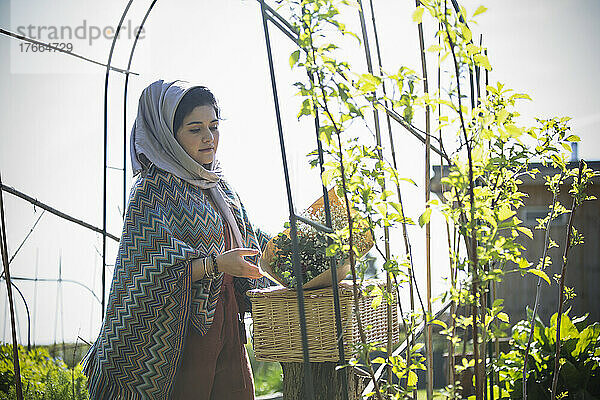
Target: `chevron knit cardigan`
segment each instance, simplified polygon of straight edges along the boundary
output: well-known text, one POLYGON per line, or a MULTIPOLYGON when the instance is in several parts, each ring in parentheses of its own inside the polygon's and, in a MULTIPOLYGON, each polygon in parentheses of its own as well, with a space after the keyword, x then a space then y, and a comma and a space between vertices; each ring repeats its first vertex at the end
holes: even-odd
MULTIPOLYGON (((204 334, 212 323, 223 275, 214 279, 206 278, 192 282, 192 259, 224 252, 223 222, 220 214, 211 207, 201 189, 152 165, 144 176, 140 175, 131 190, 104 320, 98 337, 82 361, 83 369, 88 378, 89 399, 136 399, 165 400, 169 398, 175 375, 182 359, 183 344, 188 327, 204 334)), ((244 241, 240 246, 263 250, 270 237, 250 224, 244 207, 236 193, 227 182, 221 180, 219 184, 226 194, 244 241)), ((243 293, 248 289, 270 286, 266 278, 256 279, 234 278, 236 291, 243 293)), ((258 265, 260 253, 247 260, 258 265)))

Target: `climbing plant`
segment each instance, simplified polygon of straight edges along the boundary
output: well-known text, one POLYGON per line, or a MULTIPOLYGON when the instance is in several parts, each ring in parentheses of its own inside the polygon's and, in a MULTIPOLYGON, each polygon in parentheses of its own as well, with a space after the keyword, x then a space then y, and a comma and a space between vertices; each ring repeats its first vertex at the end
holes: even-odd
MULTIPOLYGON (((361 271, 355 238, 367 230, 377 233, 390 228, 402 229, 405 238, 403 247, 389 251, 388 234, 384 235, 384 250, 375 245, 384 260, 383 268, 392 283, 389 292, 371 288, 375 304, 390 302, 394 293, 410 287, 411 297, 416 293, 420 305, 405 309, 401 319, 407 337, 413 337, 418 324, 439 325, 450 344, 450 359, 465 339, 458 332, 470 333, 473 358, 457 366, 450 362, 452 382, 440 393, 451 398, 460 397, 460 372, 470 368, 474 375, 476 399, 484 399, 484 378, 491 370, 485 344, 503 333, 497 328, 510 322, 500 299, 490 299, 490 285, 508 273, 520 273, 525 279, 536 278, 549 284, 546 256, 541 260, 526 260, 520 237, 533 237, 533 232, 516 216, 527 194, 520 190, 523 177, 537 178, 540 172, 531 166, 532 161, 560 169, 558 177, 548 178, 550 190, 557 188, 555 181, 578 174, 566 166, 571 144, 580 139, 569 131, 567 117, 537 119, 534 126, 526 126, 519 120, 519 105, 531 100, 528 95, 516 92, 501 82, 480 86, 481 76, 492 69, 486 48, 475 43, 469 24, 487 8, 480 6, 470 15, 465 8, 455 9, 442 0, 418 0, 412 18, 421 30, 423 24, 435 28, 436 43, 422 48, 450 71, 433 91, 424 82, 429 80, 424 60, 421 74, 405 65, 399 65, 391 71, 360 71, 344 58, 349 48, 364 46, 367 38, 349 30, 344 19, 359 15, 364 26, 362 1, 342 0, 281 0, 279 6, 288 8, 298 35, 298 48, 290 56, 290 66, 306 77, 294 84, 303 100, 297 116, 316 118, 326 160, 320 165, 317 149, 308 154, 309 164, 322 167, 322 180, 325 186, 335 185, 346 206, 347 225, 329 235, 334 241, 327 254, 347 253, 350 259, 356 310, 361 271), (429 225, 432 213, 439 213, 447 223, 450 285, 440 299, 453 302, 452 314, 462 305, 472 310, 468 315, 452 315, 450 326, 428 314, 412 271, 414 264, 406 227, 417 222, 422 226, 429 225), (401 195, 406 185, 416 185, 405 172, 398 171, 393 144, 397 129, 388 128, 391 148, 381 146, 382 121, 384 117, 397 123, 406 133, 419 137, 438 154, 446 172, 441 180, 443 201, 431 200, 423 205, 424 212, 417 217, 414 210, 405 210, 401 195), (427 117, 437 115, 433 127, 418 128, 416 116, 421 113, 427 117), (358 212, 351 214, 350 205, 358 212)), ((378 358, 376 362, 386 364, 398 379, 379 382, 369 354, 377 348, 365 341, 365 328, 357 315, 362 342, 349 364, 364 363, 375 389, 367 397, 401 398, 414 396, 417 383, 416 369, 425 369, 421 346, 412 342, 405 353, 393 355, 392 348, 383 348, 388 356, 378 358)), ((574 187, 579 203, 587 199, 582 189, 596 175, 587 168, 574 187)), ((556 197, 549 208, 549 220, 569 210, 556 203, 556 197)), ((544 255, 552 242, 546 239, 544 255)))

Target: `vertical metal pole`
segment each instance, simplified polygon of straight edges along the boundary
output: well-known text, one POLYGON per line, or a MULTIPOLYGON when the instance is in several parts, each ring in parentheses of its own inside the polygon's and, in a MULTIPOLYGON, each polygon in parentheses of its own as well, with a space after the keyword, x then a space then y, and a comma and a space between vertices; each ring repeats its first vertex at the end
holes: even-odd
MULTIPOLYGON (((8 319, 6 318, 7 314, 8 306, 8 300, 5 304, 3 319, 5 321, 3 327, 3 332, 2 339, 5 340, 6 336, 6 326, 8 319)), ((8 342, 8 340, 5 341, 8 342)))
POLYGON ((59 279, 58 284, 59 286, 60 304, 61 331, 62 355, 63 359, 66 359, 66 349, 64 339, 64 304, 63 300, 62 265, 62 250, 61 248, 59 259, 59 279))
MULTIPOLYGON (((427 309, 426 324, 427 322, 426 335, 426 339, 427 343, 426 347, 427 355, 427 399, 430 400, 433 398, 433 366, 432 327, 431 323, 429 321, 432 315, 432 306, 431 299, 432 295, 431 282, 431 233, 430 224, 428 221, 425 226, 426 264, 426 273, 427 309)), ((430 199, 430 135, 427 133, 425 148, 425 202, 428 203, 430 199)), ((429 133, 429 127, 425 128, 429 133)))
POLYGON ((293 256, 292 261, 294 273, 296 280, 297 299, 303 349, 304 371, 304 395, 305 399, 310 400, 314 399, 314 394, 311 368, 309 354, 307 334, 301 270, 299 260, 299 254, 297 232, 297 220, 293 204, 287 160, 282 127, 278 97, 274 70, 270 40, 265 10, 264 0, 260 0, 261 8, 261 13, 263 24, 273 95, 277 125, 284 172, 290 217, 290 227, 293 249, 293 256))
MULTIPOLYGON (((16 320, 15 316, 10 273, 8 252, 7 247, 6 227, 4 211, 3 196, 3 192, 0 188, 0 220, 1 225, 0 238, 1 239, 0 248, 4 269, 11 320, 11 327, 13 347, 13 359, 16 390, 16 395, 17 399, 22 400, 23 398, 18 350, 18 343, 16 335, 16 320)), ((0 187, 2 186, 2 180, 0 175, 0 187)))
MULTIPOLYGON (((55 311, 57 311, 59 306, 59 296, 61 285, 61 269, 60 258, 61 256, 59 252, 58 276, 58 279, 56 280, 57 284, 57 288, 55 302, 55 311)), ((58 321, 59 313, 55 312, 54 335, 53 347, 53 351, 56 352, 57 338, 57 333, 58 321)), ((55 354, 54 352, 53 357, 55 354)))
POLYGON ((107 222, 107 159, 108 155, 107 144, 107 139, 108 135, 107 128, 107 95, 108 87, 109 67, 107 67, 105 82, 104 107, 104 114, 103 151, 103 213, 102 242, 102 293, 101 300, 102 298, 101 316, 104 320, 105 305, 106 279, 106 244, 107 222))
POLYGON ((36 333, 35 329, 36 325, 37 318, 36 320, 37 306, 37 290, 38 280, 39 258, 39 248, 36 248, 36 261, 34 285, 34 293, 33 316, 33 324, 32 322, 33 330, 33 342, 34 348, 36 345, 36 333))
MULTIPOLYGON (((496 294, 495 287, 496 282, 494 280, 493 283, 488 281, 488 307, 493 304, 496 298, 496 294)), ((490 399, 494 400, 494 373, 493 368, 490 368, 490 399)), ((493 357, 493 343, 490 339, 488 346, 488 351, 491 363, 493 357)), ((488 84, 488 71, 486 68, 485 73, 485 91, 486 99, 488 94, 487 88, 488 84)), ((480 36, 480 47, 482 44, 482 36, 480 36)), ((479 91, 479 75, 477 82, 479 91)), ((484 50, 485 55, 487 56, 487 50, 484 50)))

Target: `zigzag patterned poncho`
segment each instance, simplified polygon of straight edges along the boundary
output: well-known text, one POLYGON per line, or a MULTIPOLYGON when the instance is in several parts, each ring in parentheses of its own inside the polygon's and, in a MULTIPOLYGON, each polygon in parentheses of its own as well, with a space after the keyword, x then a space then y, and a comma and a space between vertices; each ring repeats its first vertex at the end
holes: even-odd
MULTIPOLYGON (((201 189, 175 176, 152 165, 144 176, 140 175, 131 190, 105 316, 97 339, 82 361, 84 373, 88 376, 88 388, 91 399, 168 399, 180 361, 187 329, 195 329, 203 335, 212 323, 222 281, 223 273, 214 279, 206 278, 192 283, 192 259, 224 251, 223 225, 221 215, 212 208, 201 189)), ((270 237, 258 229, 254 229, 238 196, 226 181, 221 180, 219 184, 225 193, 245 242, 240 246, 263 250, 270 237)), ((236 291, 243 293, 248 289, 269 286, 267 278, 256 279, 234 278, 236 291)), ((261 253, 246 259, 257 265, 261 253)))

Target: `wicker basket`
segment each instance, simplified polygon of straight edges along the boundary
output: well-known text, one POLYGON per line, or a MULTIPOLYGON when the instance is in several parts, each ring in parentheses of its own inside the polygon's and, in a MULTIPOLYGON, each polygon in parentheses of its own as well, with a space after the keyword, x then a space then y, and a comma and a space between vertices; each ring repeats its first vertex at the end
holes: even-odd
MULTIPOLYGON (((298 314, 296 291, 277 286, 269 288, 247 291, 252 303, 253 325, 253 343, 255 358, 260 361, 303 362, 303 357, 300 326, 298 314)), ((336 339, 336 330, 332 288, 304 290, 307 329, 310 361, 315 362, 339 361, 336 339)), ((362 296, 359 300, 361 317, 368 343, 386 344, 387 338, 387 321, 385 300, 376 310, 371 307, 372 298, 362 296)), ((352 353, 352 345, 361 341, 353 305, 352 282, 343 280, 339 285, 340 304, 346 357, 349 358, 352 353)), ((394 306, 392 324, 397 328, 398 316, 394 306)), ((393 340, 395 344, 399 341, 398 329, 394 329, 393 340)), ((383 286, 382 281, 377 281, 378 285, 383 286)))

